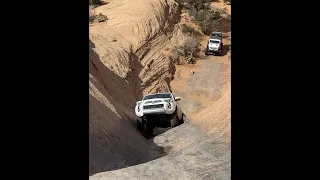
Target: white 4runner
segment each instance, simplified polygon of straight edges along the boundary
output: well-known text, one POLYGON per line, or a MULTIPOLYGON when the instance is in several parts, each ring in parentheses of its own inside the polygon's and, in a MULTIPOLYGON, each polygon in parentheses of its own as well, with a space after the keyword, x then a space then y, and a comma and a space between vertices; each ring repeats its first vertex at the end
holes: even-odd
POLYGON ((222 55, 223 47, 222 37, 222 33, 220 32, 212 32, 212 33, 209 40, 208 39, 207 48, 205 50, 205 55, 208 55, 209 53, 222 55))
POLYGON ((173 93, 155 93, 157 94, 152 94, 144 96, 142 100, 137 102, 135 108, 135 113, 137 117, 137 127, 139 131, 145 131, 148 135, 152 135, 153 129, 156 127, 160 127, 165 128, 170 127, 172 128, 181 124, 184 122, 183 117, 184 116, 177 102, 181 99, 178 97, 174 97, 173 93))

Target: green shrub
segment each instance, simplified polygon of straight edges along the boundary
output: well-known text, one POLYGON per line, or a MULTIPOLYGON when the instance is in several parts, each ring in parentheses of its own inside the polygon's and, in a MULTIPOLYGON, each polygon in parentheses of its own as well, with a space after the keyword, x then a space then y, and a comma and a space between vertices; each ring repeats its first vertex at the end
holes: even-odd
POLYGON ((182 46, 181 46, 184 51, 184 56, 186 57, 191 54, 192 56, 196 56, 196 55, 200 50, 200 45, 201 39, 197 37, 188 37, 184 42, 182 46))
POLYGON ((99 22, 97 23, 104 22, 109 19, 106 17, 108 16, 102 15, 104 14, 99 13, 99 15, 89 15, 89 21, 90 23, 95 22, 99 22))
POLYGON ((180 60, 180 56, 178 51, 176 50, 178 49, 174 49, 173 48, 172 53, 169 58, 173 61, 172 62, 178 65, 181 63, 180 60))
POLYGON ((186 63, 194 63, 194 57, 198 57, 198 53, 200 52, 200 44, 201 40, 199 37, 193 36, 195 37, 189 37, 185 40, 183 44, 179 46, 175 46, 172 50, 172 54, 170 57, 175 63, 180 64, 180 57, 182 56, 185 60, 186 63))
POLYGON ((199 25, 202 32, 206 35, 210 35, 210 33, 216 29, 217 29, 220 24, 219 20, 222 18, 221 14, 217 11, 211 10, 207 10, 209 11, 200 11, 197 13, 196 14, 195 19, 198 24, 199 25))
MULTIPOLYGON (((206 35, 209 35, 210 33, 218 28, 220 24, 220 20, 223 18, 221 14, 226 14, 226 10, 225 9, 211 8, 210 3, 215 1, 217 0, 181 0, 181 2, 189 14, 196 22, 200 27, 201 31, 206 35)), ((190 29, 185 29, 188 30, 190 29)))
POLYGON ((187 25, 183 24, 181 28, 182 32, 187 35, 190 36, 202 36, 202 34, 196 30, 194 28, 187 25))

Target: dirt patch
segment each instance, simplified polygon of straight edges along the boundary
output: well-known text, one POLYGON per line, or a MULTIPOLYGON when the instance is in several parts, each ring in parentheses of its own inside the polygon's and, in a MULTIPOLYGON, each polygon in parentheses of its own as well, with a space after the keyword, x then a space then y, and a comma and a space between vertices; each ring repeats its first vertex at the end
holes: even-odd
POLYGON ((177 67, 177 72, 174 79, 171 83, 172 91, 178 96, 182 98, 182 99, 179 103, 182 108, 187 116, 191 118, 195 114, 200 111, 213 105, 217 100, 221 98, 221 92, 219 89, 225 85, 230 78, 228 75, 230 75, 230 60, 228 56, 217 57, 213 56, 208 56, 207 58, 198 60, 196 65, 192 65, 184 66, 177 67), (191 68, 195 73, 190 72, 191 68))

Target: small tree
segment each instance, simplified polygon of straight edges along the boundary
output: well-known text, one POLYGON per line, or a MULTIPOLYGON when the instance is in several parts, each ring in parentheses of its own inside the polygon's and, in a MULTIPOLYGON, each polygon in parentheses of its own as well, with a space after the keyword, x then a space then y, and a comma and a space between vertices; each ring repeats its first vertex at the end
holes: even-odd
POLYGON ((219 11, 211 10, 207 11, 202 11, 198 12, 195 18, 199 25, 201 29, 204 34, 208 35, 210 34, 212 30, 217 28, 219 24, 219 21, 222 17, 219 11))
POLYGON ((197 57, 198 54, 197 54, 200 50, 200 42, 201 42, 200 38, 199 38, 195 36, 191 37, 188 37, 184 42, 182 45, 174 47, 172 51, 172 54, 170 58, 175 62, 179 64, 180 62, 180 56, 183 56, 185 59, 187 63, 194 63, 194 57, 197 57))
POLYGON ((182 47, 184 51, 185 57, 188 53, 193 54, 194 54, 200 51, 200 47, 199 49, 200 43, 200 39, 195 37, 188 37, 183 44, 182 47))
POLYGON ((189 63, 192 63, 193 65, 194 61, 194 57, 196 57, 198 52, 200 51, 200 39, 196 37, 188 37, 184 43, 182 47, 184 51, 184 54, 187 59, 188 64, 189 63))

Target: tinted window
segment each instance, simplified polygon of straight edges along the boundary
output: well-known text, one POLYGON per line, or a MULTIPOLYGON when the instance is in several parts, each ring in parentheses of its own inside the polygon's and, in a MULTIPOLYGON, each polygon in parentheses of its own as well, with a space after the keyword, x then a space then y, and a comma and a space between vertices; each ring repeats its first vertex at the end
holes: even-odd
POLYGON ((210 43, 219 43, 219 41, 211 40, 210 39, 210 43))
POLYGON ((152 94, 154 95, 149 95, 144 97, 143 100, 146 100, 158 98, 171 98, 171 95, 169 94, 152 94))

